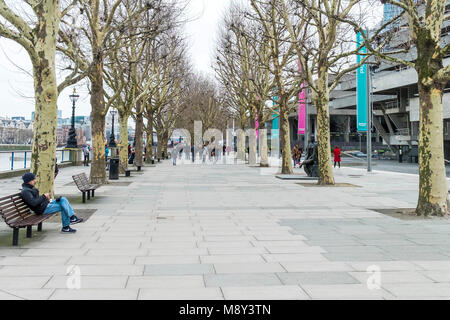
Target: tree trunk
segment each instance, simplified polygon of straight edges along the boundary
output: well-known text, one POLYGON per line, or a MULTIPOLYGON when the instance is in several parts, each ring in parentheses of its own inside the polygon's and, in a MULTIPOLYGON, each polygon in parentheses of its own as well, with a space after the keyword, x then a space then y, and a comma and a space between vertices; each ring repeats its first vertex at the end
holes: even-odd
POLYGON ((162 136, 158 131, 157 133, 157 157, 158 159, 162 159, 163 145, 163 140, 162 136))
POLYGON ((435 87, 426 87, 422 84, 426 79, 419 79, 420 111, 419 146, 419 196, 416 211, 417 215, 422 215, 427 216, 431 215, 436 216, 442 216, 448 214, 448 196, 445 165, 444 160, 443 131, 443 106, 442 102, 443 90, 435 87))
POLYGON ((120 109, 119 111, 120 133, 120 149, 119 160, 121 165, 119 167, 119 171, 121 174, 125 174, 125 172, 124 168, 128 168, 128 143, 129 139, 128 134, 128 119, 129 115, 125 112, 120 112, 120 109))
POLYGON ((282 152, 282 165, 281 174, 293 174, 293 168, 291 155, 290 140, 290 132, 288 116, 289 116, 286 104, 284 97, 280 97, 279 113, 280 123, 280 133, 282 152))
POLYGON ((163 139, 163 142, 162 149, 164 152, 165 158, 169 157, 168 156, 168 138, 166 137, 167 135, 165 134, 162 139, 163 139))
POLYGON ((316 137, 318 144, 318 169, 319 173, 318 182, 319 185, 335 185, 334 174, 331 159, 330 128, 329 101, 328 72, 328 68, 325 61, 318 62, 320 64, 317 83, 318 91, 313 93, 313 97, 314 103, 317 109, 317 137, 316 137))
POLYGON ((245 147, 245 133, 244 129, 242 129, 238 131, 237 144, 237 159, 240 160, 245 161, 245 152, 246 154, 245 147))
MULTIPOLYGON (((143 129, 144 125, 143 120, 143 114, 141 113, 137 113, 136 116, 136 122, 135 139, 136 143, 135 150, 135 165, 137 166, 141 166, 142 168, 143 160, 143 129)), ((141 107, 137 107, 138 111, 141 107)))
POLYGON ((265 128, 261 128, 263 129, 259 129, 260 152, 260 167, 269 167, 268 155, 267 136, 267 129, 265 128))
MULTIPOLYGON (((96 60, 90 79, 92 84, 91 91, 91 100, 92 113, 91 111, 92 128, 93 157, 91 166, 90 177, 91 184, 107 184, 105 158, 105 148, 104 150, 105 140, 104 136, 105 130, 105 109, 103 82, 103 71, 102 54, 99 50, 94 56, 96 60)), ((112 149, 110 152, 112 156, 112 149)))
POLYGON ((35 28, 39 29, 37 33, 40 38, 36 42, 35 47, 39 60, 33 62, 33 67, 35 98, 35 117, 33 129, 33 138, 31 170, 36 176, 37 180, 37 187, 41 193, 53 193, 54 176, 56 152, 57 103, 58 96, 55 66, 56 42, 56 34, 58 33, 59 23, 57 15, 54 11, 58 7, 53 1, 45 1, 48 3, 42 9, 43 15, 48 17, 46 24, 41 23, 35 28))
POLYGON ((147 164, 151 164, 153 153, 153 114, 149 113, 148 114, 146 131, 147 135, 146 150, 147 148, 146 162, 147 164))
MULTIPOLYGON (((258 124, 259 134, 258 132, 259 138, 260 166, 263 167, 269 167, 268 153, 267 136, 267 130, 264 121, 262 121, 263 117, 263 113, 262 111, 258 111, 258 124)), ((257 109, 260 110, 262 109, 257 109)))
POLYGON ((152 160, 153 153, 152 142, 152 131, 148 129, 146 131, 147 136, 146 147, 146 164, 151 164, 152 160))
POLYGON ((318 153, 318 159, 319 173, 318 184, 323 185, 335 185, 334 174, 331 159, 330 129, 330 123, 328 103, 328 99, 326 94, 321 93, 314 99, 314 103, 317 109, 317 131, 318 153))

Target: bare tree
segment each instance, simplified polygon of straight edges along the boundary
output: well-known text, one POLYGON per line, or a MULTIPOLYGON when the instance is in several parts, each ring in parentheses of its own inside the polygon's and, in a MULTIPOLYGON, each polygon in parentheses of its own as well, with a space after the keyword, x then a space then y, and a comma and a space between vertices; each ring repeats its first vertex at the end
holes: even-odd
POLYGON ((361 24, 361 16, 356 9, 361 0, 352 0, 344 2, 337 0, 301 0, 280 0, 279 10, 287 27, 301 67, 301 78, 306 81, 312 92, 312 99, 317 111, 319 174, 318 184, 326 185, 335 183, 331 160, 330 129, 330 119, 329 108, 330 92, 334 90, 341 80, 343 76, 355 70, 367 61, 368 55, 363 58, 359 63, 354 63, 353 59, 360 49, 355 46, 353 27, 342 21, 351 20, 361 24))
POLYGON ((37 176, 37 187, 44 193, 53 193, 54 172, 56 153, 57 99, 61 91, 68 86, 80 80, 84 75, 79 75, 76 67, 58 87, 56 73, 56 41, 61 22, 76 1, 52 0, 46 0, 38 1, 34 0, 22 1, 19 5, 16 1, 16 6, 7 4, 4 0, 0 0, 0 35, 12 40, 21 45, 29 55, 33 68, 35 103, 35 117, 32 152, 31 169, 37 176))
MULTIPOLYGON (((265 122, 272 119, 277 112, 274 108, 267 107, 267 99, 273 100, 270 94, 275 85, 274 79, 267 67, 270 63, 270 46, 265 40, 267 36, 259 24, 249 19, 242 19, 246 13, 245 9, 235 5, 230 8, 229 14, 225 17, 218 47, 215 68, 217 77, 224 89, 237 115, 242 129, 244 124, 256 129, 265 129, 265 122), (256 118, 259 122, 256 128, 256 118)), ((260 153, 261 157, 260 166, 264 167, 268 166, 267 145, 261 145, 260 153)), ((267 139, 262 142, 267 143, 267 139)))
POLYGON ((79 32, 78 37, 83 39, 78 41, 82 45, 82 50, 75 56, 73 46, 70 40, 72 36, 66 32, 60 32, 61 46, 57 48, 86 69, 90 83, 91 104, 92 110, 91 114, 92 126, 93 157, 92 161, 90 179, 92 183, 103 184, 107 182, 104 161, 104 149, 105 139, 104 135, 105 127, 105 117, 109 107, 105 102, 104 77, 104 66, 105 58, 113 47, 108 47, 108 43, 111 43, 110 38, 115 35, 115 31, 123 32, 126 28, 130 26, 129 22, 135 19, 139 19, 144 12, 152 11, 159 11, 159 6, 163 0, 158 0, 150 2, 141 0, 131 2, 127 2, 130 14, 125 17, 119 15, 120 7, 125 4, 125 0, 78 0, 79 9, 82 13, 82 20, 78 28, 79 32))
POLYGON ((294 108, 299 88, 299 78, 297 74, 297 65, 294 53, 295 48, 293 44, 290 40, 289 32, 285 25, 281 23, 282 17, 280 14, 280 5, 279 1, 273 0, 251 0, 251 5, 255 12, 254 14, 248 13, 247 16, 254 20, 259 22, 264 33, 265 39, 269 45, 270 49, 270 63, 266 66, 270 71, 273 76, 275 85, 273 97, 271 97, 279 113, 280 125, 280 139, 282 154, 282 165, 281 172, 284 174, 293 174, 291 157, 290 138, 289 114, 294 108))
MULTIPOLYGON (((391 48, 391 50, 383 50, 374 46, 374 42, 365 35, 361 26, 354 24, 355 29, 361 32, 365 39, 365 44, 369 52, 392 63, 404 65, 417 70, 420 106, 419 135, 419 195, 416 211, 417 215, 447 215, 449 211, 448 195, 444 157, 443 134, 443 106, 442 102, 444 89, 450 80, 450 65, 444 66, 444 58, 450 54, 450 44, 441 44, 442 30, 445 21, 450 20, 450 16, 446 11, 446 0, 383 0, 382 3, 388 3, 398 7, 402 10, 401 14, 390 21, 408 27, 409 39, 402 48, 391 48)), ((385 24, 375 32, 379 35, 378 42, 385 42, 394 36, 394 32, 399 29, 390 27, 390 32, 385 24)))

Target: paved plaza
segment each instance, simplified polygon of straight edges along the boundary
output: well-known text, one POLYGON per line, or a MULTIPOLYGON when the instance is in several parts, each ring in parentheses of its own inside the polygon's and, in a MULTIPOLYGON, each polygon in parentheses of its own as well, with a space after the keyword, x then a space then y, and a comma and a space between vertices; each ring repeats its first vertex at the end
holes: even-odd
MULTIPOLYGON (((60 220, 44 223, 44 232, 38 233, 34 227, 32 240, 26 238, 22 229, 18 247, 11 247, 12 229, 0 222, 0 299, 290 299, 450 299, 450 219, 397 219, 370 209, 413 208, 417 201, 418 175, 380 171, 369 174, 361 168, 346 167, 336 170, 336 182, 348 185, 344 187, 318 187, 311 181, 277 179, 272 172, 242 165, 179 165, 175 167, 168 160, 154 167, 145 167, 143 172, 131 172, 132 178, 121 177, 120 183, 104 186, 97 190, 95 199, 82 204, 81 195, 71 181, 71 175, 90 169, 85 167, 71 167, 62 169, 56 181, 56 194, 67 196, 73 203, 75 211, 90 209, 96 210, 85 223, 75 225, 77 234, 60 234, 60 220)), ((0 180, 1 195, 18 192, 21 184, 20 178, 0 180)))

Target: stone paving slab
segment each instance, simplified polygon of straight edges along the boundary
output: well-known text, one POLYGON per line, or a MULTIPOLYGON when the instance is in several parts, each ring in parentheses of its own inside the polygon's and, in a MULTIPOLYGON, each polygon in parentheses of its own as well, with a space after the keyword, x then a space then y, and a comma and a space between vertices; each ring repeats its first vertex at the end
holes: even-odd
POLYGON ((56 289, 49 299, 52 300, 116 300, 137 300, 138 296, 138 289, 107 289, 109 290, 101 289, 82 289, 78 290, 62 289, 56 289))
POLYGON ((1 289, 0 292, 0 300, 48 300, 53 293, 55 289, 9 289, 5 290, 1 289))
POLYGON ((183 288, 183 290, 174 290, 170 288, 161 288, 157 289, 139 289, 139 300, 223 300, 224 298, 222 291, 218 288, 183 288))
POLYGON ((263 273, 259 274, 223 274, 205 275, 204 277, 205 285, 208 287, 225 287, 229 286, 233 287, 240 286, 238 287, 259 286, 265 286, 282 285, 280 279, 273 273, 263 273))
MULTIPOLYGON (((11 247, 12 230, 0 223, 0 299, 145 299, 432 299, 450 299, 450 219, 399 220, 371 209, 414 208, 417 200, 418 177, 379 171, 371 175, 357 168, 343 168, 336 171, 336 182, 357 184, 362 188, 303 188, 288 180, 281 180, 244 165, 224 166, 171 166, 169 161, 129 178, 130 185, 105 186, 98 189, 96 198, 85 204, 81 204, 79 192, 70 184, 72 173, 88 172, 89 168, 79 167, 62 168, 56 182, 57 192, 74 198, 73 209, 98 209, 87 221, 74 227, 79 231, 72 235, 60 234, 60 223, 44 223, 44 233, 33 232, 33 239, 27 239, 22 229, 19 247, 11 247), (73 265, 81 271, 81 290, 67 290, 68 273, 73 265), (373 270, 380 270, 380 289, 369 290, 367 282, 373 270)), ((21 185, 20 178, 3 180, 2 190, 15 190, 21 185)))
POLYGON ((388 291, 383 289, 377 290, 369 290, 366 285, 360 284, 328 284, 326 285, 303 285, 302 287, 309 296, 314 299, 342 299, 377 298, 381 298, 385 299, 394 298, 395 296, 388 291))
MULTIPOLYGON (((109 289, 116 289, 125 288, 128 278, 127 276, 85 276, 81 277, 80 286, 85 289, 105 289, 105 291, 109 289)), ((69 276, 54 276, 45 284, 44 288, 53 289, 63 289, 67 288, 67 282, 70 281, 69 276)))
POLYGON ((284 285, 308 285, 337 284, 356 284, 360 282, 351 273, 345 272, 291 272, 287 273, 279 273, 278 276, 284 285))
POLYGON ((213 264, 202 264, 196 263, 198 264, 159 264, 149 265, 145 266, 144 275, 196 275, 211 274, 215 272, 213 264))
POLYGON ((284 286, 256 287, 226 287, 222 288, 225 299, 230 300, 305 300, 310 298, 299 286, 295 286, 283 285, 284 286))

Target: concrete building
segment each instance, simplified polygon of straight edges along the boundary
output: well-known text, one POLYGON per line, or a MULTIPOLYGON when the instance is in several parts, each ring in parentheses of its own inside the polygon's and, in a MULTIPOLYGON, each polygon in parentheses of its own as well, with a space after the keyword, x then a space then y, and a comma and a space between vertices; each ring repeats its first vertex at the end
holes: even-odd
MULTIPOLYGON (((380 61, 380 65, 372 70, 373 99, 373 136, 374 150, 383 146, 387 146, 396 154, 401 147, 404 154, 411 150, 411 155, 417 152, 419 115, 418 76, 415 69, 384 61, 380 61)), ((362 138, 361 149, 365 153, 365 134, 361 137, 356 130, 356 73, 345 75, 341 82, 331 94, 330 111, 331 146, 341 145, 345 148, 354 148, 359 145, 358 139, 362 138)), ((443 103, 445 158, 450 160, 450 83, 445 90, 443 103)), ((409 31, 407 27, 407 21, 403 20, 391 32, 396 32, 396 36, 389 44, 389 49, 397 49, 405 45, 408 40, 409 31)), ((291 143, 298 143, 303 144, 303 137, 296 136, 297 128, 297 116, 294 112, 290 117, 291 125, 291 143)), ((445 21, 442 30, 442 46, 450 42, 450 21, 445 21)), ((315 133, 316 127, 316 108, 309 103, 310 113, 311 133, 315 133)), ((408 54, 401 54, 401 58, 410 61, 415 61, 417 54, 415 48, 411 48, 408 54)), ((446 14, 450 14, 450 0, 446 0, 446 14)), ((385 15, 393 14, 391 8, 385 7, 385 15)), ((444 65, 450 64, 450 55, 444 58, 444 65)), ((384 19, 391 19, 387 15, 384 19)), ((424 8, 419 8, 420 13, 424 8)))

